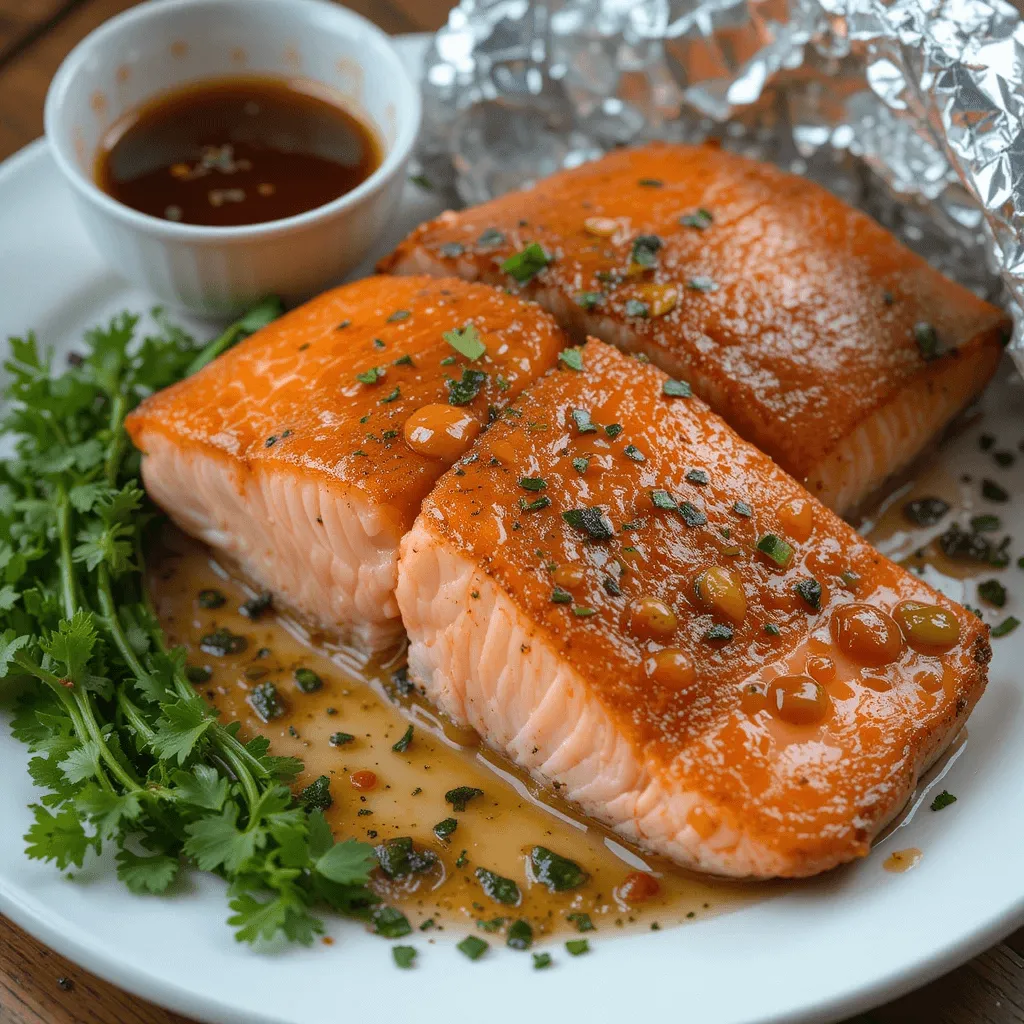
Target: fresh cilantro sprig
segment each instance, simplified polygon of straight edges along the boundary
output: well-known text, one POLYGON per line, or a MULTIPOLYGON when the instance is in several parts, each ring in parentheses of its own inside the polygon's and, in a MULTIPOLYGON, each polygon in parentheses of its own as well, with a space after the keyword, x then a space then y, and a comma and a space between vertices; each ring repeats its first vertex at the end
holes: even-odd
POLYGON ((303 809, 288 786, 302 769, 300 760, 270 756, 267 739, 240 740, 237 723, 224 726, 187 680, 184 649, 169 650, 144 586, 144 534, 156 518, 138 483, 139 460, 122 429, 125 417, 145 396, 186 376, 279 314, 278 302, 263 303, 205 348, 156 313, 157 332, 138 339, 138 318, 125 313, 85 335, 85 350, 59 369, 31 336, 11 339, 3 430, 15 443, 14 457, 0 463, 0 694, 14 703, 13 733, 33 751, 28 771, 45 794, 31 808, 34 820, 25 838, 27 855, 68 870, 112 844, 119 878, 135 893, 166 893, 189 865, 219 874, 229 882, 230 921, 240 941, 284 937, 307 944, 323 929, 315 908, 323 906, 370 920, 376 899, 366 885, 376 861, 371 847, 351 840, 336 842, 321 812, 303 809))

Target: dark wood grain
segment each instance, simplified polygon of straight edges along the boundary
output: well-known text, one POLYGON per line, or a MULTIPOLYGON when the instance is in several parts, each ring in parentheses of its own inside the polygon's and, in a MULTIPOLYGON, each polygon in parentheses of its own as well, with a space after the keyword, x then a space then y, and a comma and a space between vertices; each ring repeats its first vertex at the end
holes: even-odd
MULTIPOLYGON (((42 104, 48 83, 63 57, 84 35, 113 15, 133 5, 134 0, 0 0, 0 160, 42 134, 42 104)), ((185 1019, 130 996, 70 963, 0 917, 0 1024, 189 1024, 185 1019)), ((923 989, 862 1016, 848 1024, 1024 1024, 1024 928, 988 952, 923 989)), ((390 33, 436 29, 444 22, 453 0, 352 0, 345 5, 365 14, 390 33)), ((890 921, 889 942, 899 943, 899 921, 890 921)), ((879 958, 885 957, 885 939, 879 942, 879 958)))

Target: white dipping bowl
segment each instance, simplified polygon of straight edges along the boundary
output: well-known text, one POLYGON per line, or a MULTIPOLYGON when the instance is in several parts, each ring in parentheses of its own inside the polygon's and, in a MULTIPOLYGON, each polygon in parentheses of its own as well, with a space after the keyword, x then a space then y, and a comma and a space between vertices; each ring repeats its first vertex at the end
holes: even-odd
POLYGON ((419 129, 421 110, 419 91, 387 36, 361 16, 325 0, 155 0, 127 10, 90 34, 68 55, 52 81, 45 104, 45 130, 57 164, 73 190, 78 212, 94 244, 113 268, 166 303, 206 317, 232 317, 267 295, 277 294, 291 304, 334 284, 363 257, 396 208, 405 182, 407 162, 419 129), (110 197, 97 186, 94 175, 98 147, 110 125, 126 112, 164 92, 198 81, 235 75, 258 75, 311 80, 377 133, 384 159, 378 169, 355 189, 332 202, 297 216, 248 226, 211 227, 182 224, 141 213, 110 197))

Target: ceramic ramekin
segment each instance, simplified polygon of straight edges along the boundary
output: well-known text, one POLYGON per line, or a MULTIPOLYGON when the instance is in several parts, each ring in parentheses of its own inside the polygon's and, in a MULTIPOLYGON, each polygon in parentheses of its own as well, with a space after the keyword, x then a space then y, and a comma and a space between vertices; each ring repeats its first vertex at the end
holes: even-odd
POLYGON ((407 162, 418 131, 421 113, 419 91, 387 36, 365 19, 327 0, 152 0, 115 17, 84 39, 65 59, 49 88, 45 110, 46 134, 57 163, 74 192, 77 209, 92 240, 106 260, 126 278, 167 303, 204 316, 231 316, 270 293, 294 303, 337 281, 359 261, 396 208, 405 181, 407 162), (96 150, 109 125, 125 112, 167 90, 192 82, 236 74, 312 79, 378 132, 385 156, 379 169, 357 188, 329 204, 297 216, 257 225, 225 228, 177 224, 135 211, 102 192, 93 180, 96 150))

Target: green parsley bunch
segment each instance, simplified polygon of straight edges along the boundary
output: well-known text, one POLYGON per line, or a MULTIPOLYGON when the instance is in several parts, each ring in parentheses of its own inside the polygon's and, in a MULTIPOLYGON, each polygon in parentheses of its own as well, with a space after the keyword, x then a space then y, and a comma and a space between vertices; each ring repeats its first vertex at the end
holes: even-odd
POLYGON ((270 756, 265 737, 241 742, 237 723, 224 725, 188 682, 183 649, 168 650, 144 586, 144 534, 156 517, 138 483, 139 460, 122 429, 125 416, 145 396, 180 379, 276 316, 281 308, 275 300, 262 304, 204 349, 156 312, 157 333, 137 340, 137 317, 125 313, 85 335, 86 351, 57 371, 32 336, 11 339, 3 432, 14 439, 15 455, 0 464, 0 693, 14 705, 13 733, 31 749, 30 776, 44 794, 31 809, 35 820, 25 837, 27 854, 67 870, 113 843, 119 878, 135 893, 163 893, 189 864, 227 879, 232 924, 240 941, 285 937, 308 944, 323 928, 314 911, 318 905, 377 921, 377 931, 393 936, 409 930, 403 916, 390 908, 380 908, 367 883, 376 861, 371 846, 351 840, 336 843, 321 811, 307 809, 288 787, 303 766, 297 759, 270 756))

